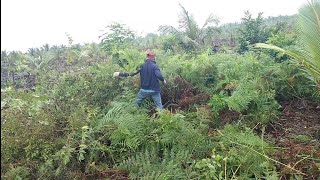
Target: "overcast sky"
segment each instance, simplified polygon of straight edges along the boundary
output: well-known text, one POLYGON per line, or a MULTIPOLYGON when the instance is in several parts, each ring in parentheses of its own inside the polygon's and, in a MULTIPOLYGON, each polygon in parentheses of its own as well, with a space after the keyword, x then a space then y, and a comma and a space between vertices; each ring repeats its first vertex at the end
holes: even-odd
POLYGON ((200 26, 211 12, 220 18, 221 23, 236 22, 240 22, 245 10, 249 10, 256 18, 257 12, 265 12, 263 17, 283 15, 292 15, 297 13, 299 8, 308 1, 306 0, 178 0, 76 0, 1 0, 1 50, 20 50, 24 52, 29 48, 34 47, 40 47, 46 43, 53 45, 68 44, 66 33, 70 34, 75 43, 94 42, 98 42, 98 37, 101 33, 100 30, 112 22, 119 22, 125 24, 139 35, 145 34, 151 32, 156 32, 160 25, 172 25, 177 27, 178 15, 180 12, 179 1, 186 9, 186 10, 193 14, 200 26))

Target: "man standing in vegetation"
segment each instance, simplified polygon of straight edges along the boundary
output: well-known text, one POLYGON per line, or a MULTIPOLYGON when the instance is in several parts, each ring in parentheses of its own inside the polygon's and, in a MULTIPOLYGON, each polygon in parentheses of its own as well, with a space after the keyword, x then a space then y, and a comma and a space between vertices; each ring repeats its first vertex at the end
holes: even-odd
POLYGON ((165 83, 166 85, 166 80, 164 79, 160 70, 156 63, 155 59, 156 55, 155 52, 151 51, 152 50, 147 50, 146 55, 146 59, 145 61, 136 72, 131 74, 127 73, 115 72, 113 76, 116 77, 123 77, 134 76, 140 73, 140 90, 137 95, 136 104, 139 108, 140 107, 144 99, 150 96, 151 96, 155 103, 158 109, 163 109, 160 92, 160 85, 159 80, 165 83))

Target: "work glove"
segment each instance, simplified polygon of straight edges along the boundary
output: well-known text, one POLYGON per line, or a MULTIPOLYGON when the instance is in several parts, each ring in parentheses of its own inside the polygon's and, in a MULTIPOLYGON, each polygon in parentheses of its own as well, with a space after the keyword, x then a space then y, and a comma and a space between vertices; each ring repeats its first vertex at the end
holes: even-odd
POLYGON ((119 77, 120 73, 121 72, 114 72, 113 77, 119 77))
POLYGON ((113 77, 128 77, 129 75, 129 73, 115 72, 114 71, 113 77))
POLYGON ((122 77, 128 77, 129 75, 129 73, 122 73, 120 72, 119 76, 122 77))
POLYGON ((165 84, 167 84, 167 81, 165 80, 162 82, 165 84))

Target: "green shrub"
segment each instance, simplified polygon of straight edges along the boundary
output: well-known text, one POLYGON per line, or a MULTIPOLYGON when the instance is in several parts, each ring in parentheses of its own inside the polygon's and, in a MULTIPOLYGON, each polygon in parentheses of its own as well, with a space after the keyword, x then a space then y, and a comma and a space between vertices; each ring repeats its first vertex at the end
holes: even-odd
POLYGON ((39 96, 33 93, 28 93, 21 91, 7 91, 1 95, 2 100, 1 119, 2 124, 1 129, 1 152, 2 172, 9 171, 7 166, 20 162, 22 166, 28 166, 33 171, 36 166, 48 160, 56 148, 59 148, 60 144, 60 139, 56 137, 56 126, 53 116, 44 109, 50 105, 50 101, 47 100, 46 97, 39 96))
POLYGON ((236 126, 226 125, 217 137, 215 137, 217 143, 212 151, 212 154, 210 158, 207 158, 197 161, 194 167, 195 171, 199 174, 200 179, 247 179, 278 179, 275 167, 273 163, 270 160, 267 155, 271 152, 271 146, 257 136, 249 129, 242 130, 236 126))
POLYGON ((254 55, 248 54, 243 56, 227 55, 221 55, 211 56, 217 69, 217 79, 216 89, 218 93, 226 97, 222 99, 229 108, 242 113, 246 119, 248 119, 250 123, 266 123, 276 118, 279 106, 275 98, 275 91, 271 81, 267 77, 269 72, 274 73, 275 66, 270 62, 259 61, 254 55))
POLYGON ((15 167, 9 170, 4 176, 6 179, 21 180, 25 179, 29 179, 31 174, 30 173, 30 169, 24 166, 19 166, 15 167))

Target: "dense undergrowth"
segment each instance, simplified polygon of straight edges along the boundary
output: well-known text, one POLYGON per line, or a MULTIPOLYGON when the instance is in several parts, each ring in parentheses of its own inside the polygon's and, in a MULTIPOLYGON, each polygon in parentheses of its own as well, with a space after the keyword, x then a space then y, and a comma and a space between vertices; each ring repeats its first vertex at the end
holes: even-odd
POLYGON ((203 179, 246 178, 271 179, 280 176, 275 167, 276 162, 270 157, 275 149, 252 129, 254 125, 265 124, 276 120, 280 112, 278 100, 308 93, 303 82, 298 79, 304 77, 298 73, 290 82, 286 80, 297 71, 290 62, 274 63, 266 56, 252 54, 240 55, 217 54, 208 56, 204 54, 190 59, 179 55, 169 56, 164 54, 157 60, 169 82, 163 88, 164 95, 174 108, 150 115, 151 101, 146 101, 145 108, 136 109, 133 102, 138 88, 137 77, 126 79, 112 79, 110 75, 120 67, 107 63, 100 63, 75 74, 67 73, 61 76, 50 93, 44 94, 39 90, 29 91, 8 89, 2 92, 1 100, 2 138, 1 142, 2 164, 1 170, 4 177, 16 177, 36 179, 83 177, 83 176, 108 170, 122 169, 129 173, 129 177, 135 179, 203 179), (237 111, 240 115, 236 125, 219 126, 219 112, 226 108, 237 111), (199 94, 205 94, 202 99, 197 98, 199 94))
MULTIPOLYGON (((162 86, 162 98, 165 110, 158 112, 154 110, 153 103, 149 98, 145 101, 142 108, 137 109, 134 105, 135 96, 139 89, 139 77, 112 78, 113 71, 134 72, 144 60, 144 41, 133 42, 132 31, 126 30, 127 35, 120 43, 111 37, 124 37, 117 33, 105 38, 100 45, 91 44, 80 47, 70 44, 70 47, 46 49, 25 55, 21 53, 2 54, 1 60, 9 63, 5 71, 13 80, 2 83, 1 98, 1 179, 100 179, 104 178, 119 179, 282 179, 284 174, 291 178, 319 178, 320 174, 309 174, 308 169, 298 169, 291 165, 282 163, 276 156, 282 150, 277 148, 273 140, 266 137, 266 128, 276 123, 283 114, 283 103, 295 99, 305 99, 319 105, 320 99, 314 80, 301 70, 303 66, 293 61, 287 56, 281 56, 273 52, 253 49, 251 40, 260 37, 252 37, 243 30, 239 37, 238 48, 223 46, 220 52, 207 50, 204 43, 201 48, 193 44, 200 39, 187 42, 183 35, 174 37, 166 35, 160 38, 160 44, 154 46, 157 52, 157 61, 168 83, 162 86), (15 72, 26 72, 32 73, 33 83, 32 89, 28 84, 28 79, 15 79, 15 72), (20 63, 29 62, 21 66, 10 64, 12 58, 22 58, 20 63), (230 113, 234 116, 230 122, 223 122, 222 115, 230 113), (279 166, 285 167, 287 171, 279 170, 279 166)), ((279 45, 288 46, 295 46, 294 32, 288 30, 289 38, 284 29, 272 29, 266 33, 264 39, 279 45)), ((261 19, 252 19, 250 14, 244 22, 245 29, 257 28, 262 34, 261 19)), ((320 170, 320 160, 316 153, 296 162, 297 164, 307 158, 320 170)), ((118 29, 124 28, 119 24, 110 27, 118 29)), ((319 143, 315 136, 315 142, 319 143)))

